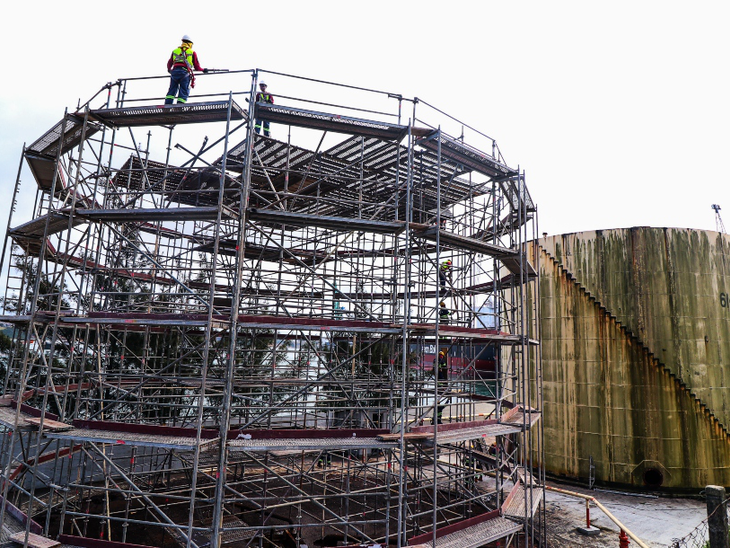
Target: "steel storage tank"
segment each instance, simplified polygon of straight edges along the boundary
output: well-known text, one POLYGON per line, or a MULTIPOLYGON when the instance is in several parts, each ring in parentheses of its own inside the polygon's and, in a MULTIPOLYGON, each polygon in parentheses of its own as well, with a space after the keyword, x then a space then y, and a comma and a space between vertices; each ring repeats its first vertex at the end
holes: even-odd
POLYGON ((669 490, 696 490, 709 484, 730 485, 730 294, 730 238, 722 233, 690 229, 637 227, 557 235, 540 239, 540 301, 546 470, 551 474, 586 481, 592 474, 598 483, 669 490))

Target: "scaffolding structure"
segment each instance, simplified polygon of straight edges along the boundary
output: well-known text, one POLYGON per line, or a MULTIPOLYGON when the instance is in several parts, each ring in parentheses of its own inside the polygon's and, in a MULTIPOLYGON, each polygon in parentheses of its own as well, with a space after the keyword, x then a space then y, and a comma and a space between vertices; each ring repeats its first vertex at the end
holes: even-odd
MULTIPOLYGON (((10 327, 0 406, 1 540, 14 532, 20 544, 53 539, 65 546, 263 547, 412 545, 435 546, 540 545, 544 477, 531 457, 542 452, 537 310, 527 308, 526 292, 535 290, 536 258, 527 256, 525 243, 537 234, 536 210, 521 170, 508 167, 495 141, 421 100, 256 69, 226 73, 232 91, 168 108, 134 94, 150 79, 126 79, 110 84, 22 151, 37 191, 29 220, 9 219, 1 261, 5 287, 1 321, 10 327), (276 97, 277 104, 255 103, 255 90, 262 73, 306 94, 276 97), (256 134, 253 120, 268 120, 277 138, 256 134), (461 137, 447 135, 441 124, 461 127, 461 137), (358 96, 348 107, 336 98, 358 96), (403 106, 413 110, 404 121, 403 106)), ((13 200, 26 195, 18 169, 13 200)))

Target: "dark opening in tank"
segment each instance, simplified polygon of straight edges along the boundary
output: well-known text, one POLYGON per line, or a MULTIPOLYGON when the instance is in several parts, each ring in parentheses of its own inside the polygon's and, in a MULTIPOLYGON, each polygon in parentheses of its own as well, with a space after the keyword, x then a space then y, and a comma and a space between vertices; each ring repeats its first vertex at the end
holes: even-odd
POLYGON ((649 487, 660 487, 663 483, 663 474, 659 469, 655 468, 649 468, 645 470, 643 476, 645 485, 649 487))

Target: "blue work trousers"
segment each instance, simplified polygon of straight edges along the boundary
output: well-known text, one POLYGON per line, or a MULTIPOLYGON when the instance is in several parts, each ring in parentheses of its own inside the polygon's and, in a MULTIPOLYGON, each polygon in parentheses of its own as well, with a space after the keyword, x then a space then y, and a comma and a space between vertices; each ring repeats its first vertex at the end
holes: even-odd
POLYGON ((270 122, 265 120, 262 122, 261 120, 257 119, 256 120, 255 127, 255 131, 258 135, 260 133, 262 125, 263 124, 264 135, 268 137, 269 135, 270 137, 270 122))
POLYGON ((172 104, 177 94, 177 103, 186 103, 190 92, 190 75, 185 67, 174 67, 170 73, 170 86, 165 99, 165 104, 172 104))

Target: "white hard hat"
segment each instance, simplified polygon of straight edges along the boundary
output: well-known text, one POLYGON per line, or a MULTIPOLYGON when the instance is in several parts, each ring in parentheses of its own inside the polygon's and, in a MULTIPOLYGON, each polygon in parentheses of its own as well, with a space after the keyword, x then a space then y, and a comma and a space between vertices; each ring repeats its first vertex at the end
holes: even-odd
POLYGON ((193 43, 193 41, 187 34, 182 36, 182 41, 187 42, 193 43))
POLYGON ((267 85, 265 81, 260 81, 259 84, 260 85, 268 86, 267 85))

